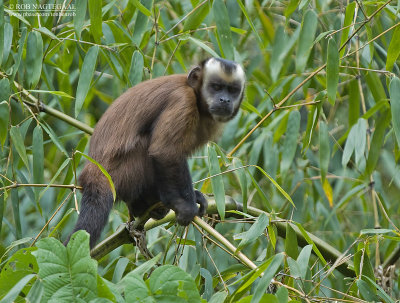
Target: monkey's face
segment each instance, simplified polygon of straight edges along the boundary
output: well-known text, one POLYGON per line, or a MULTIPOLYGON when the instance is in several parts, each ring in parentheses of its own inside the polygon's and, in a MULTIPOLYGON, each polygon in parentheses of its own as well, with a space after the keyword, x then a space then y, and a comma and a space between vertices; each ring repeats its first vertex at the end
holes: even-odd
POLYGON ((240 65, 231 61, 220 59, 212 58, 205 62, 203 69, 203 81, 201 89, 202 98, 207 103, 209 112, 216 121, 222 122, 226 122, 233 118, 236 114, 243 98, 243 94, 245 79, 244 72, 240 65))
POLYGON ((233 118, 239 110, 240 104, 243 98, 243 94, 245 82, 245 75, 241 66, 235 62, 218 58, 209 58, 191 70, 188 75, 188 85, 192 87, 200 96, 199 97, 206 106, 213 119, 220 122, 226 122, 233 118))

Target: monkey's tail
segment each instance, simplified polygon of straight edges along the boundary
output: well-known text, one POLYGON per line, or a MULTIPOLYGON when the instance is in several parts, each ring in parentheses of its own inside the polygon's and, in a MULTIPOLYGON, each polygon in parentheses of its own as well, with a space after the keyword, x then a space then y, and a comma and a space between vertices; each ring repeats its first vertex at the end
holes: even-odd
MULTIPOLYGON (((107 190, 99 188, 98 185, 85 185, 82 196, 80 213, 76 224, 71 235, 78 230, 86 230, 90 235, 90 247, 93 248, 100 236, 103 229, 107 222, 108 217, 113 205, 113 197, 111 192, 107 187, 107 190)), ((66 245, 70 239, 70 235, 64 243, 66 245)))

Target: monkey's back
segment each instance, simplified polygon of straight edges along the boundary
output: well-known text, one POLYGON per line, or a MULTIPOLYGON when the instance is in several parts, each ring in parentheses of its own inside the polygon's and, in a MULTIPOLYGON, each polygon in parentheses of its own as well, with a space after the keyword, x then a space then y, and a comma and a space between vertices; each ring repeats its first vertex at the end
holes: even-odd
MULTIPOLYGON (((111 176, 119 195, 124 200, 128 199, 127 193, 134 189, 139 192, 143 189, 141 184, 151 184, 154 178, 151 159, 149 155, 149 149, 154 128, 160 128, 160 117, 167 108, 178 107, 197 109, 195 92, 187 83, 186 75, 181 74, 161 77, 143 82, 129 89, 114 101, 100 119, 95 128, 90 142, 89 155, 103 166, 111 176)), ((93 180, 100 180, 103 186, 108 186, 107 181, 97 167, 88 161, 80 177, 80 183, 84 186, 93 180), (98 178, 93 178, 94 174, 98 178)), ((198 110, 194 110, 191 114, 191 123, 198 124, 199 116, 198 110)), ((165 130, 173 133, 173 128, 165 130)))

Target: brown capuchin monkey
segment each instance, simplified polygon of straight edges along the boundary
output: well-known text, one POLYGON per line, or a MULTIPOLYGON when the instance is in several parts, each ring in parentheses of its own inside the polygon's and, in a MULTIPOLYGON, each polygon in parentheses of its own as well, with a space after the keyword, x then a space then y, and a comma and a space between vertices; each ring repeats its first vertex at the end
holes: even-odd
MULTIPOLYGON (((187 75, 183 74, 165 76, 143 82, 129 89, 114 101, 98 122, 90 141, 89 156, 99 162, 109 173, 114 183, 118 200, 122 200, 127 204, 131 218, 141 216, 152 206, 161 200, 163 206, 153 209, 149 215, 155 219, 162 219, 171 208, 176 214, 176 221, 181 225, 187 226, 196 215, 204 216, 207 206, 207 201, 201 192, 193 189, 192 182, 187 163, 187 157, 210 140, 215 140, 220 133, 223 125, 237 114, 244 94, 245 76, 243 68, 238 63, 218 58, 210 58, 205 60, 191 70, 187 75)), ((108 180, 94 163, 87 162, 79 178, 83 191, 80 213, 74 231, 85 230, 90 234, 90 247, 95 245, 106 223, 113 204, 113 197, 108 180)))

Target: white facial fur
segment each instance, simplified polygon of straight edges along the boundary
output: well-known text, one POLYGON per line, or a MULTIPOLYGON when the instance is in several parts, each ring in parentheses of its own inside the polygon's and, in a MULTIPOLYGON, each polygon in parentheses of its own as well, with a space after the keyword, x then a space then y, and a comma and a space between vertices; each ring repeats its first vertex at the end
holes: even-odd
MULTIPOLYGON (((209 96, 207 91, 205 87, 211 77, 215 75, 222 79, 227 83, 232 83, 230 82, 238 81, 241 85, 241 90, 238 96, 241 96, 243 92, 245 80, 245 74, 243 68, 238 64, 236 65, 236 69, 230 74, 225 73, 223 68, 222 63, 214 58, 207 61, 203 69, 203 82, 201 90, 202 94, 205 98, 205 100, 209 106, 214 102, 212 96, 209 96)), ((232 100, 233 102, 237 102, 239 100, 232 100)))

